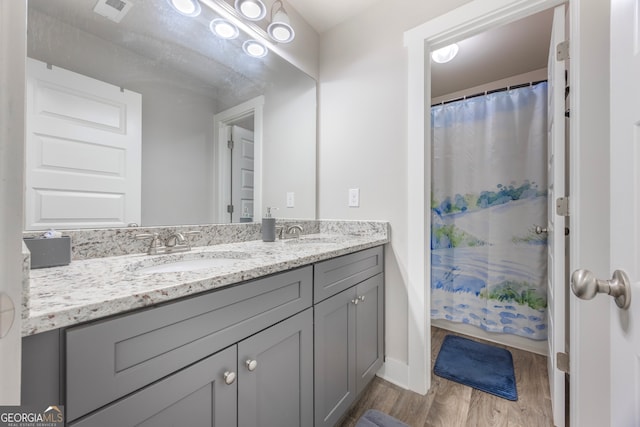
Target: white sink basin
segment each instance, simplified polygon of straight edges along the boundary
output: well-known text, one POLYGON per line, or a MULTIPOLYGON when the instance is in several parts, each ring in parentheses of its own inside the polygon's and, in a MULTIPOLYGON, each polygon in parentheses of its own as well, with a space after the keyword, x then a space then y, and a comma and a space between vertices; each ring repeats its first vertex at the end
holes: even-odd
POLYGON ((225 251, 227 252, 217 252, 185 254, 174 254, 147 259, 131 265, 127 269, 138 274, 151 274, 181 272, 188 272, 216 268, 231 266, 251 257, 249 253, 239 252, 225 251))

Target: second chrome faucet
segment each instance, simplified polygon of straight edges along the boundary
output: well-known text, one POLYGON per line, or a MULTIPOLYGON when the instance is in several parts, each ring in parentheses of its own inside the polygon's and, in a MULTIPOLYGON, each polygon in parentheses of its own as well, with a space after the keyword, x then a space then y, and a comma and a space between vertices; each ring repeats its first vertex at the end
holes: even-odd
POLYGON ((304 230, 302 226, 298 224, 294 224, 289 226, 284 225, 276 227, 277 231, 278 238, 282 240, 292 238, 299 238, 301 234, 302 234, 304 230))

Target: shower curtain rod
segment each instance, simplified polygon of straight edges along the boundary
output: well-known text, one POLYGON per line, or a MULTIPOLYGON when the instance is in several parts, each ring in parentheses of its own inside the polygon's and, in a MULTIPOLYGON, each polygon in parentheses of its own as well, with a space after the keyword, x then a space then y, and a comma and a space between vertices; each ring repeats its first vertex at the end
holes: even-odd
POLYGON ((547 79, 526 83, 515 85, 508 86, 501 88, 477 93, 472 95, 466 96, 461 97, 450 100, 437 103, 430 106, 432 107, 443 105, 476 97, 488 95, 489 94, 511 90, 511 89, 515 89, 532 86, 536 85, 540 83, 547 82, 547 79))

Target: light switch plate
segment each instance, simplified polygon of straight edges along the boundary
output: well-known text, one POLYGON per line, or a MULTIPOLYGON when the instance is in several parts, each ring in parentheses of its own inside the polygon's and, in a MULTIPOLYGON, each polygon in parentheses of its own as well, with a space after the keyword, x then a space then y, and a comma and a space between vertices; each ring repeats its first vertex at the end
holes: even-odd
POLYGON ((287 208, 291 208, 295 207, 295 193, 293 192, 287 192, 286 197, 286 204, 287 208))
POLYGON ((359 207, 359 188, 352 188, 354 189, 349 189, 349 193, 348 206, 351 207, 359 207))

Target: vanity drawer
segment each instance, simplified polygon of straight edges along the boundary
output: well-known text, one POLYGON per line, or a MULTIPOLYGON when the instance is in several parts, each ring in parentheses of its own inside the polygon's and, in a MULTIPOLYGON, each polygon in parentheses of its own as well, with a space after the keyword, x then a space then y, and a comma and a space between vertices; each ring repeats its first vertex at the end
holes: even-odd
POLYGON ((66 410, 68 421, 73 420, 212 354, 238 341, 311 306, 312 302, 312 267, 310 266, 199 295, 191 298, 126 315, 73 328, 66 330, 67 386, 66 410))
POLYGON ((321 301, 371 277, 383 271, 383 246, 373 248, 321 262, 314 265, 314 303, 321 301))

